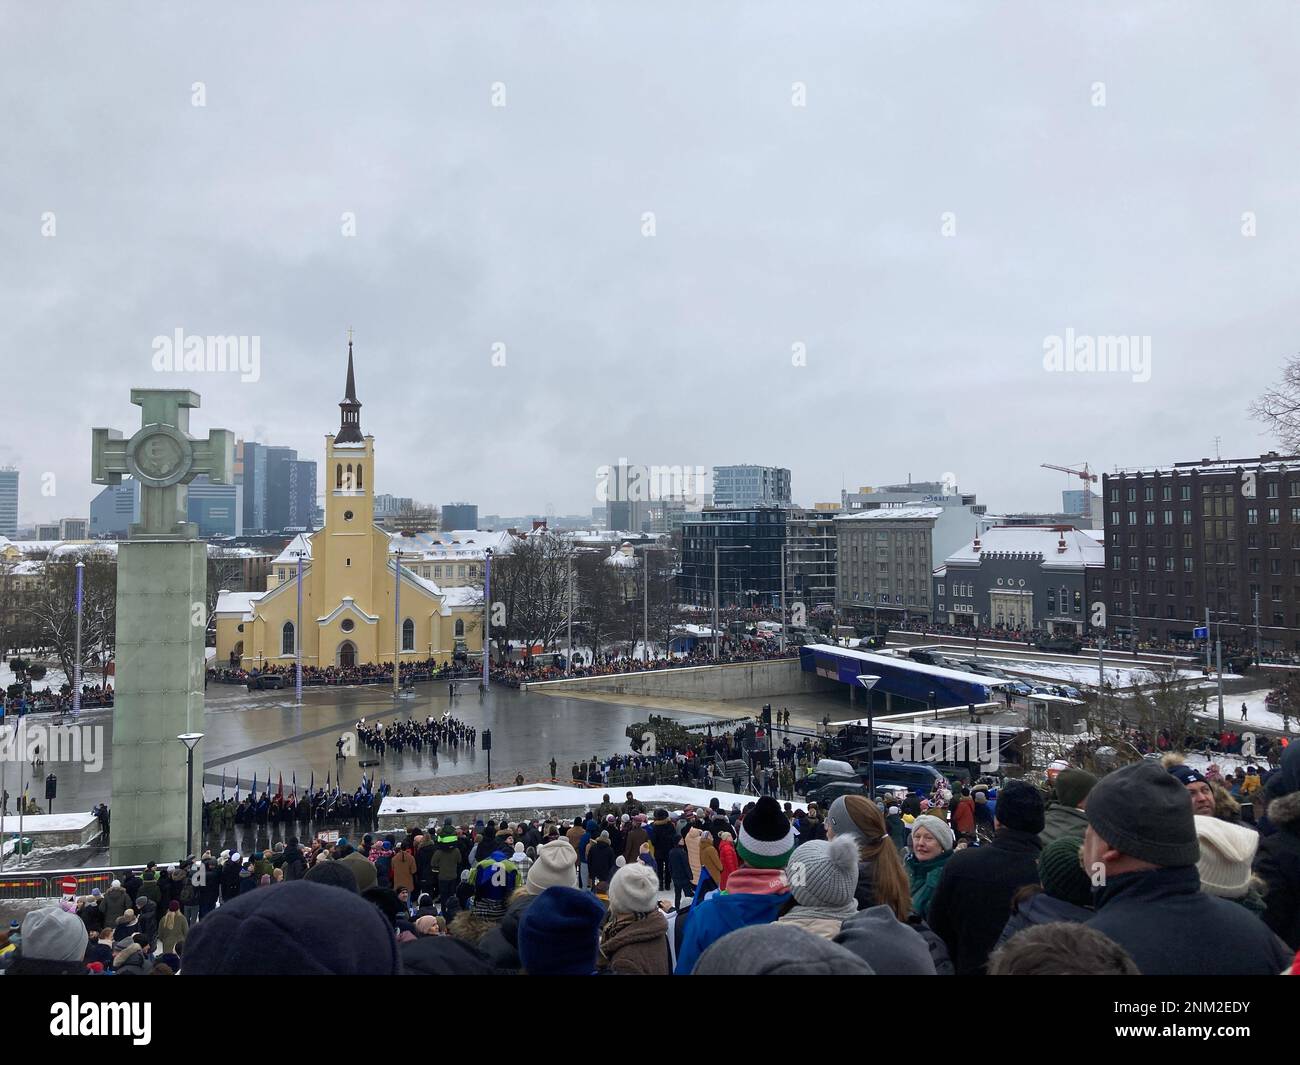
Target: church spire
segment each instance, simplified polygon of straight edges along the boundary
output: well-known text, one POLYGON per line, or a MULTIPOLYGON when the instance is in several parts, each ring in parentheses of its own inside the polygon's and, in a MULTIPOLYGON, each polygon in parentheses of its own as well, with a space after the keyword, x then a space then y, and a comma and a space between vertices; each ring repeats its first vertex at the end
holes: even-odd
POLYGON ((362 404, 356 399, 351 332, 349 329, 348 358, 345 397, 340 403, 341 413, 341 422, 339 431, 335 438, 335 443, 364 443, 359 424, 359 412, 362 404))

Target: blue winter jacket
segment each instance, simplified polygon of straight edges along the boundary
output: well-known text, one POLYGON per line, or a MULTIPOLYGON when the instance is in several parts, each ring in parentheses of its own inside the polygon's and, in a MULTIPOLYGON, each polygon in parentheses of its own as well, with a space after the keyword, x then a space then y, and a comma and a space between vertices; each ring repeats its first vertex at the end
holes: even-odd
POLYGON ((788 892, 773 894, 718 894, 691 907, 674 974, 679 975, 690 975, 703 951, 723 936, 738 929, 752 925, 766 924, 776 921, 780 910, 792 898, 788 892))

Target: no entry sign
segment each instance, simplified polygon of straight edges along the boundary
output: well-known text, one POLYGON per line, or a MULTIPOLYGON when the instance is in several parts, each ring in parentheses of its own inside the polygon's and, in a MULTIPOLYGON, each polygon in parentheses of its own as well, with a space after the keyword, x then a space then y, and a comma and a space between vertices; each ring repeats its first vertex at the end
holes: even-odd
POLYGON ((77 893, 78 882, 74 876, 69 875, 60 879, 60 885, 63 896, 67 899, 74 899, 77 893))

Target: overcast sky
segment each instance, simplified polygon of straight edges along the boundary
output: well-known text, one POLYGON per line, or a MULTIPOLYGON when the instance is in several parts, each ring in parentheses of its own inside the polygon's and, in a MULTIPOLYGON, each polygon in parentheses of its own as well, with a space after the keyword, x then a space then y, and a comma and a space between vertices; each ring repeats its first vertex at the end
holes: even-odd
POLYGON ((349 326, 354 327, 362 430, 376 435, 376 489, 434 502, 473 500, 483 513, 586 512, 596 503, 596 467, 619 460, 685 466, 746 462, 790 466, 797 502, 838 499, 840 488, 953 475, 993 511, 1055 508, 1073 481, 1038 465, 1090 462, 1094 470, 1201 458, 1258 454, 1273 445, 1246 408, 1300 343, 1300 69, 1294 4, 655 3, 98 5, 0 2, 0 300, 4 402, 0 462, 21 468, 21 522, 88 512, 91 426, 139 427, 130 387, 189 387, 203 395, 191 432, 218 426, 320 460, 324 435, 337 429, 349 326), (259 338, 260 376, 154 372, 153 341, 176 331, 259 338), (1046 371, 1045 338, 1074 335, 1150 337, 1150 374, 1046 371))

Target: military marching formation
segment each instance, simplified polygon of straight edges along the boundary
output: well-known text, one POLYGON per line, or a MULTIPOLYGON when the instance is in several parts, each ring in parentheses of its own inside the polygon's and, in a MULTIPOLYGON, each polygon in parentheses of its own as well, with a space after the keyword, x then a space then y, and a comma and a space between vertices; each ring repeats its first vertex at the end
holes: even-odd
POLYGON ((422 723, 413 718, 384 725, 381 721, 369 726, 363 717, 356 724, 356 736, 366 748, 382 756, 389 749, 399 752, 409 749, 419 754, 427 747, 435 758, 440 746, 455 749, 463 745, 473 749, 478 730, 446 713, 439 719, 430 714, 422 723))

